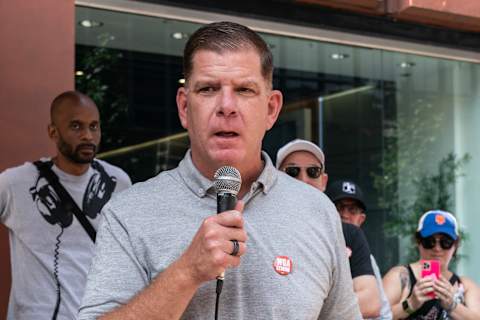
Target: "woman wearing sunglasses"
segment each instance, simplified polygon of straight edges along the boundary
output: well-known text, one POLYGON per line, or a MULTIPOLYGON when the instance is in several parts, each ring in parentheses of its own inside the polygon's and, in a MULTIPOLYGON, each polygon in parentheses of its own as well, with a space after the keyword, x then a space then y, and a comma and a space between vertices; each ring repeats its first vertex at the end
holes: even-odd
POLYGON ((385 276, 383 280, 385 291, 392 307, 393 319, 456 319, 467 320, 480 319, 480 288, 471 280, 465 277, 458 276, 449 269, 449 265, 459 246, 460 240, 456 219, 451 213, 439 210, 425 212, 420 219, 415 237, 421 260, 437 260, 440 264, 440 278, 435 280, 433 276, 421 277, 423 264, 419 260, 406 266, 398 266, 391 269, 385 276))

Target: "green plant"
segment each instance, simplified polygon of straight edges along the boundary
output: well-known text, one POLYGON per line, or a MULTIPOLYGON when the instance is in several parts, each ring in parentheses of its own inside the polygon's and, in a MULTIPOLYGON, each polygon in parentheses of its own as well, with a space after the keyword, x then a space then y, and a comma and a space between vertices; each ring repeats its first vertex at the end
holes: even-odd
POLYGON ((119 71, 123 56, 121 52, 108 47, 108 44, 114 39, 109 33, 104 33, 97 36, 98 46, 92 47, 77 47, 77 69, 84 74, 76 76, 75 83, 77 90, 87 95, 97 104, 100 114, 102 129, 102 150, 105 151, 124 146, 128 134, 125 129, 128 125, 128 104, 125 92, 114 87, 121 79, 119 71))
MULTIPOLYGON (((462 168, 472 159, 468 153, 459 158, 453 153, 449 153, 438 162, 437 170, 433 173, 424 173, 412 178, 410 182, 413 190, 413 196, 407 199, 400 200, 398 186, 399 185, 398 176, 394 174, 398 168, 398 163, 385 163, 383 168, 385 171, 385 176, 374 175, 374 181, 375 187, 379 190, 383 190, 383 194, 379 200, 380 206, 388 212, 388 219, 385 225, 385 231, 392 236, 398 236, 402 238, 409 237, 413 237, 420 217, 424 212, 434 209, 440 209, 448 211, 452 211, 454 205, 452 197, 453 189, 458 178, 463 175, 462 168)), ((407 261, 401 261, 402 263, 418 259, 418 249, 414 246, 409 246, 405 255, 407 261)), ((467 241, 467 235, 461 231, 463 241, 467 241)))

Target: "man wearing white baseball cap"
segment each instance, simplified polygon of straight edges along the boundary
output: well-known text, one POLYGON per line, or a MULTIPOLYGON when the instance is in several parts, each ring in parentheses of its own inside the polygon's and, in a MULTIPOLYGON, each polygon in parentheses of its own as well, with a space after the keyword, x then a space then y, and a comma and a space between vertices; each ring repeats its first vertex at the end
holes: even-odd
MULTIPOLYGON (((355 294, 356 294, 363 318, 374 318, 378 316, 380 311, 380 296, 370 259, 371 255, 367 240, 362 230, 353 224, 342 222, 342 228, 346 244, 346 250, 349 258, 351 274, 353 281, 355 294)), ((277 168, 291 176, 310 185, 323 192, 326 187, 328 176, 325 172, 325 157, 323 151, 316 145, 308 140, 296 139, 288 143, 278 150, 276 164, 277 168)), ((385 297, 385 302, 389 311, 389 304, 385 297)))
POLYGON ((325 157, 323 151, 316 145, 309 141, 301 139, 296 139, 288 143, 278 150, 277 154, 276 163, 277 168, 285 172, 291 176, 309 184, 323 192, 325 190, 328 180, 328 176, 325 172, 325 157))

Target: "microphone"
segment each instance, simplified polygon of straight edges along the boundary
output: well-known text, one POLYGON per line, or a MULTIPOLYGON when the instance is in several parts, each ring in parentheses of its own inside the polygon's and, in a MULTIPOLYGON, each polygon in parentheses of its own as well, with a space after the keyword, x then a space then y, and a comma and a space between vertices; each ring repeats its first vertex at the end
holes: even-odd
MULTIPOLYGON (((240 190, 241 186, 241 177, 240 173, 236 168, 229 166, 223 166, 216 171, 214 175, 214 186, 216 190, 217 196, 217 214, 229 210, 233 210, 235 207, 237 199, 237 195, 240 190)), ((224 271, 222 274, 216 278, 219 280, 224 280, 224 271)))
MULTIPOLYGON (((214 185, 217 195, 217 214, 229 210, 233 210, 235 207, 237 199, 237 195, 241 187, 241 177, 240 173, 236 168, 229 166, 223 166, 216 171, 214 175, 214 185)), ((216 295, 217 293, 215 312, 215 319, 218 319, 218 309, 220 293, 221 293, 225 276, 225 272, 222 272, 217 278, 216 295)))
POLYGON ((233 210, 235 207, 237 198, 236 197, 241 187, 241 177, 240 173, 236 168, 229 166, 223 166, 216 171, 214 175, 214 185, 216 190, 217 196, 217 214, 229 210, 233 210))

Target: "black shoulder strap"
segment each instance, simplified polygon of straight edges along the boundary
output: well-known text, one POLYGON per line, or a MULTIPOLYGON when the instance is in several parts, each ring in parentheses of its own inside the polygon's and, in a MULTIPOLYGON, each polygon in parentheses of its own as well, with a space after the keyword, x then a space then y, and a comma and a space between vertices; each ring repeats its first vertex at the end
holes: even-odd
POLYGON ((452 275, 450 279, 449 278, 449 282, 453 285, 458 282, 459 283, 461 283, 461 279, 460 278, 457 274, 453 273, 452 274, 452 275))
POLYGON ((407 268, 409 275, 410 285, 408 297, 412 294, 412 291, 414 286, 417 281, 417 280, 414 273, 412 268, 411 267, 409 263, 408 265, 404 266, 407 268))
POLYGON ((96 231, 92 225, 85 216, 84 212, 80 209, 71 196, 60 183, 58 177, 51 169, 52 163, 50 162, 35 161, 34 164, 42 175, 47 179, 49 183, 58 195, 65 210, 73 212, 79 222, 85 230, 93 242, 95 242, 96 236, 96 231))
POLYGON ((91 164, 91 166, 102 174, 108 175, 107 174, 102 164, 98 161, 94 159, 91 164))

